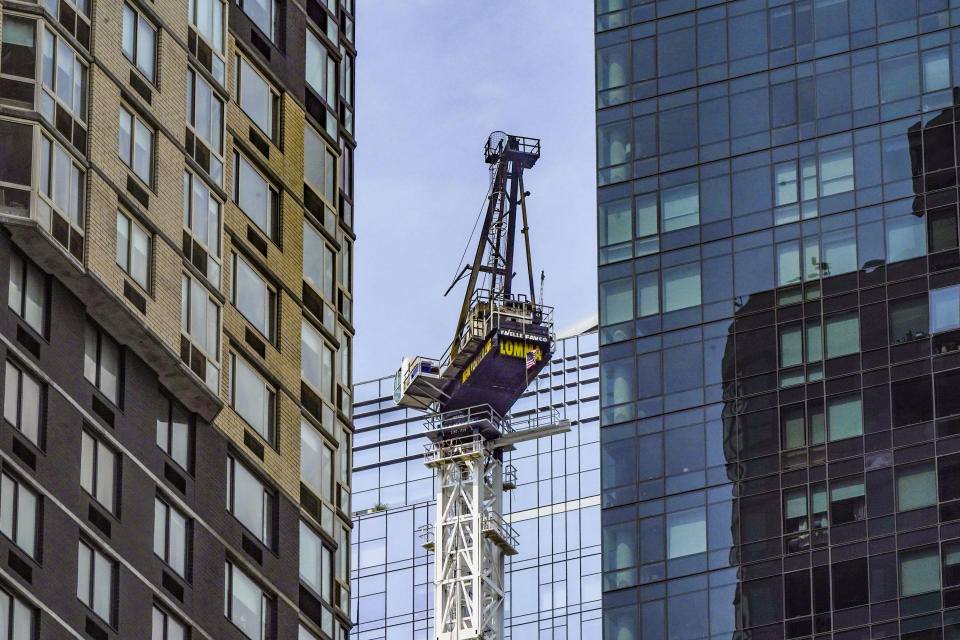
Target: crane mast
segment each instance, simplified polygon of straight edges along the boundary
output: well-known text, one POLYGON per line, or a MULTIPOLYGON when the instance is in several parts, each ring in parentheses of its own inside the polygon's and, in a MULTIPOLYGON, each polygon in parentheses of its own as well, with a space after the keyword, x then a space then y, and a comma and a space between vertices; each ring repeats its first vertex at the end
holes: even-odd
POLYGON ((394 399, 399 405, 425 410, 428 441, 424 463, 435 470, 437 478, 436 521, 420 531, 424 546, 435 552, 434 640, 501 640, 504 636, 504 557, 518 553, 516 534, 503 515, 503 492, 516 486, 516 470, 503 462, 503 454, 520 442, 570 431, 570 425, 555 412, 536 412, 522 421, 508 417, 510 408, 549 361, 554 345, 552 309, 538 302, 535 295, 523 173, 534 166, 540 156, 540 140, 497 132, 491 133, 484 147, 484 161, 490 166, 491 180, 481 230, 472 263, 465 266, 450 288, 466 277, 467 283, 453 340, 441 358, 405 358, 395 378, 394 399), (522 222, 529 294, 513 293, 514 249, 518 221, 522 222))

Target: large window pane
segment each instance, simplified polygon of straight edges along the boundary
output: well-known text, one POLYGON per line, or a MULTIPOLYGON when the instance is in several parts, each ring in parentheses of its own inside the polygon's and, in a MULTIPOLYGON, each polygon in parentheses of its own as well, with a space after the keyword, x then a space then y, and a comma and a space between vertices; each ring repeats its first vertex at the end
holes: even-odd
POLYGON ((609 282, 600 283, 600 307, 601 325, 606 326, 632 320, 633 316, 633 278, 625 278, 609 282))
POLYGON ((662 228, 663 232, 699 225, 699 193, 697 184, 689 184, 662 191, 662 228))
POLYGON ((827 399, 827 415, 829 439, 832 441, 860 435, 862 434, 862 421, 861 400, 859 396, 852 395, 827 399))
POLYGON ((699 305, 701 301, 700 276, 699 264, 694 263, 663 270, 663 311, 667 312, 699 305))
POLYGON ((698 508, 667 515, 667 555, 668 559, 706 552, 706 517, 704 508, 698 508))
POLYGON ((929 548, 916 551, 905 552, 900 554, 900 564, 901 596, 906 597, 940 589, 940 569, 939 556, 936 548, 929 548))
POLYGON ((859 316, 855 313, 825 318, 826 357, 831 358, 858 352, 860 350, 859 343, 859 316))
POLYGON ((936 478, 933 463, 922 463, 897 470, 896 485, 898 511, 904 511, 929 506, 935 504, 937 499, 936 488, 936 478))
POLYGON ((941 289, 931 290, 929 294, 930 334, 960 327, 960 286, 952 286, 941 289))
POLYGON ((923 218, 910 215, 886 220, 887 234, 887 261, 891 263, 920 256, 926 254, 926 230, 923 218))

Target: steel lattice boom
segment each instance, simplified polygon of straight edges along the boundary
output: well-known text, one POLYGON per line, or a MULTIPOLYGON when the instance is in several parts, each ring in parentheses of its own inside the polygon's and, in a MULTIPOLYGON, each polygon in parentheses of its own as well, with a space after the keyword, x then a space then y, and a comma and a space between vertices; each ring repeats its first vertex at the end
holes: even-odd
POLYGON ((503 518, 503 491, 516 486, 515 470, 503 464, 503 452, 521 441, 563 433, 571 427, 555 413, 537 413, 521 423, 503 417, 551 358, 554 342, 552 309, 537 303, 534 287, 523 178, 523 171, 533 167, 540 155, 540 140, 493 132, 484 147, 484 161, 491 166, 491 187, 474 259, 453 282, 469 276, 453 341, 442 358, 406 358, 396 376, 394 398, 398 404, 428 411, 426 464, 436 470, 438 483, 436 521, 421 531, 424 546, 435 552, 434 632, 436 640, 502 640, 504 629, 504 556, 518 553, 515 531, 503 518), (515 235, 519 215, 522 219, 529 295, 514 294, 512 288, 515 235), (488 282, 488 288, 477 288, 481 277, 488 282))

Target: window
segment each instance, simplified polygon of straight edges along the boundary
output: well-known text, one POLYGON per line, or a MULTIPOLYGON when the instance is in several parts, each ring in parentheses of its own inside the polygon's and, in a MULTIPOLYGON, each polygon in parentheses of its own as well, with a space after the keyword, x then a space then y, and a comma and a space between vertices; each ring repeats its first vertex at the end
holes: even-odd
POLYGON ((318 37, 314 35, 309 28, 306 32, 306 81, 331 107, 336 108, 337 103, 336 96, 336 86, 337 72, 336 61, 329 53, 318 37))
POLYGON ((244 527, 252 533, 265 545, 271 547, 273 542, 274 498, 272 492, 243 465, 231 457, 228 457, 227 479, 228 483, 228 511, 236 517, 244 527))
POLYGON ((248 116, 266 136, 275 142, 279 141, 279 95, 269 84, 244 58, 237 56, 236 60, 237 64, 235 98, 237 102, 248 116))
POLYGON ((234 199, 241 209, 254 224, 270 238, 275 241, 278 236, 277 226, 279 214, 279 195, 277 191, 250 163, 246 158, 236 152, 235 157, 234 188, 234 199))
POLYGON ((153 161, 153 131, 139 118, 126 109, 121 107, 119 115, 118 152, 124 163, 147 185, 152 185, 153 161))
MULTIPOLYGON (((216 51, 222 54, 225 50, 224 43, 224 24, 225 8, 223 0, 188 0, 188 18, 203 38, 209 42, 216 51)), ((222 82, 222 69, 220 75, 215 74, 222 82)))
POLYGON ((324 440, 318 431, 305 419, 301 418, 301 479, 305 484, 318 493, 329 503, 334 503, 333 493, 334 475, 333 450, 324 440))
POLYGON ((891 263, 921 256, 926 253, 926 231, 924 218, 911 215, 907 215, 886 220, 887 238, 887 262, 891 263))
POLYGON ((187 91, 186 120, 198 140, 194 142, 188 138, 188 150, 197 161, 218 185, 222 185, 223 177, 223 123, 224 104, 204 78, 192 69, 187 69, 187 91), (190 148, 194 143, 196 148, 190 148))
POLYGON ((333 400, 333 350, 324 341, 320 334, 305 318, 302 322, 301 345, 301 377, 328 400, 333 400))
POLYGON ((113 598, 115 579, 115 564, 98 550, 80 540, 78 552, 78 572, 77 595, 82 602, 101 618, 111 624, 113 616, 113 598))
POLYGON ((960 327, 960 286, 953 286, 929 291, 930 334, 960 327))
POLYGON ((82 122, 86 120, 87 68, 82 62, 82 58, 76 54, 67 42, 48 28, 43 28, 41 112, 50 123, 56 123, 56 105, 58 104, 76 117, 82 122))
POLYGON ((231 405, 238 414, 259 434, 268 442, 273 443, 274 412, 275 393, 259 374, 242 358, 231 352, 231 405))
POLYGON ((901 597, 907 597, 940 589, 940 564, 938 551, 935 547, 900 553, 900 575, 901 597))
POLYGON ((180 576, 186 576, 188 524, 185 516, 162 500, 155 498, 154 541, 154 552, 180 576))
POLYGON ((268 284, 247 262, 244 258, 234 252, 233 257, 233 278, 231 292, 231 301, 250 323, 269 341, 273 342, 275 318, 276 293, 268 284))
POLYGON ((633 278, 629 277, 600 283, 600 325, 607 326, 632 320, 634 316, 633 285, 633 278))
POLYGON ((323 141, 319 134, 309 125, 304 124, 304 180, 316 192, 324 196, 329 204, 335 207, 336 199, 335 183, 336 167, 336 157, 323 141))
POLYGON ((928 296, 916 296, 914 297, 898 299, 889 301, 889 314, 890 340, 894 343, 901 343, 928 336, 930 322, 929 318, 928 296))
POLYGON ((10 264, 8 298, 8 306, 32 328, 42 336, 45 332, 45 325, 47 301, 47 283, 46 274, 31 262, 16 252, 10 252, 10 264))
POLYGON ((151 238, 149 233, 139 224, 122 212, 118 210, 117 215, 116 248, 116 263, 138 284, 147 291, 150 285, 151 247, 151 238))
POLYGON ((335 300, 334 293, 334 259, 335 255, 333 249, 326 243, 321 235, 310 223, 305 220, 304 225, 303 267, 304 279, 331 302, 335 300))
POLYGON ((124 3, 123 12, 122 50, 124 54, 150 82, 154 82, 155 53, 156 49, 156 31, 151 24, 146 21, 143 16, 136 12, 128 5, 124 3))
POLYGON ((932 462, 927 462, 896 469, 896 494, 898 511, 905 511, 934 505, 937 501, 937 487, 934 466, 932 462))
POLYGON ((698 508, 667 515, 667 558, 671 559, 705 552, 707 547, 706 542, 706 516, 704 508, 698 508))
POLYGON ((862 476, 850 479, 844 479, 831 482, 830 491, 830 505, 831 521, 836 525, 855 521, 864 520, 866 516, 864 482, 862 476))
POLYGON ((216 288, 220 290, 220 273, 221 203, 213 197, 211 191, 203 181, 189 172, 184 172, 184 193, 183 226, 190 236, 189 251, 188 257, 216 288))
MULTIPOLYGON (((630 198, 599 204, 599 246, 606 246, 630 241, 633 237, 633 227, 632 229, 630 198)), ((638 232, 637 236, 650 235, 645 231, 649 223, 645 217, 644 224, 645 233, 638 232)), ((656 218, 653 218, 653 233, 656 233, 656 218)))
POLYGON ((158 607, 154 606, 152 610, 152 636, 151 640, 186 640, 187 636, 186 627, 174 617, 158 607))
POLYGON ((298 628, 298 633, 297 640, 319 640, 318 636, 315 635, 311 632, 301 623, 298 628))
POLYGON ((943 557, 942 564, 942 583, 944 588, 948 587, 952 587, 960 585, 960 544, 953 542, 954 543, 944 544, 942 552, 943 557))
POLYGON ((825 197, 839 193, 850 191, 854 189, 854 178, 853 155, 852 149, 845 149, 823 154, 819 157, 820 181, 820 197, 825 197))
POLYGON ((861 398, 856 394, 827 398, 827 425, 829 441, 834 441, 863 434, 862 423, 861 398))
POLYGON ((859 335, 859 318, 857 313, 824 317, 825 335, 825 344, 826 358, 832 358, 859 352, 860 348, 859 335))
POLYGON ((665 232, 697 225, 699 221, 699 194, 697 184, 689 184, 662 191, 662 224, 661 229, 665 232))
POLYGON ((253 640, 265 640, 269 637, 268 633, 273 607, 272 601, 264 591, 249 577, 241 570, 229 562, 225 563, 225 616, 249 638, 253 640))
MULTIPOLYGON (((44 198, 38 203, 37 218, 48 231, 51 227, 51 208, 65 216, 69 222, 82 232, 85 174, 81 167, 59 143, 54 142, 45 135, 41 135, 40 158, 39 191, 44 198)), ((72 242, 68 247, 76 255, 72 242)))
POLYGON ((202 284, 186 274, 182 274, 181 321, 182 336, 181 341, 181 356, 198 376, 213 390, 217 390, 219 386, 219 323, 220 309, 213 298, 202 284))
POLYGON ((277 35, 278 13, 278 5, 276 0, 236 0, 237 4, 257 27, 272 41, 276 41, 277 35))
POLYGON ((118 487, 116 483, 119 462, 118 455, 108 447, 84 430, 82 436, 81 461, 81 487, 113 514, 115 511, 118 487))
POLYGON ((7 361, 5 365, 3 407, 3 418, 18 430, 35 445, 40 446, 40 430, 43 411, 43 387, 35 378, 13 362, 7 361))
MULTIPOLYGON (((3 54, 0 60, 0 73, 25 78, 36 79, 36 40, 35 21, 12 15, 6 15, 4 21, 1 46, 3 54)), ((32 94, 29 101, 25 106, 33 107, 32 94)))
POLYGON ((159 406, 157 417, 157 432, 156 437, 157 445, 172 459, 185 470, 189 469, 191 449, 191 426, 190 415, 186 408, 177 401, 164 397, 159 406))
POLYGON ((0 478, 0 531, 31 557, 35 557, 38 537, 39 498, 35 492, 5 472, 0 478))
POLYGON ((34 609, 18 597, 13 596, 5 591, 0 590, 0 611, 4 612, 4 618, 0 625, 0 630, 4 633, 4 637, 14 640, 32 640, 35 628, 34 609))
POLYGON ((99 329, 88 320, 85 326, 85 342, 84 377, 92 384, 98 388, 101 393, 115 404, 119 404, 121 371, 121 355, 119 345, 109 336, 99 329))
POLYGON ((690 264, 663 270, 662 274, 663 280, 663 312, 667 312, 697 306, 701 303, 700 276, 699 263, 690 264))
POLYGON ((783 500, 784 518, 784 533, 789 534, 803 532, 807 531, 809 527, 807 505, 807 494, 806 490, 802 488, 784 492, 783 500))
POLYGON ((332 603, 332 588, 333 552, 323 545, 320 536, 313 532, 307 524, 300 521, 300 578, 326 602, 332 603))

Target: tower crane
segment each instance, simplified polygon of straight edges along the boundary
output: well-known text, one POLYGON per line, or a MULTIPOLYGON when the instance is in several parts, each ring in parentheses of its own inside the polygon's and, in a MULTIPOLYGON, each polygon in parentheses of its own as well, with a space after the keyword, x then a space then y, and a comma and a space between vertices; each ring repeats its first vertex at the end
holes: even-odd
POLYGON ((424 547, 434 551, 434 640, 502 640, 504 636, 504 556, 517 554, 517 535, 503 516, 503 491, 516 487, 516 470, 504 463, 504 452, 512 450, 517 443, 567 432, 571 424, 556 413, 537 412, 522 421, 508 416, 510 408, 550 360, 554 346, 552 309, 538 301, 535 294, 523 173, 540 158, 540 140, 496 131, 488 136, 483 157, 490 170, 490 185, 481 229, 472 262, 466 265, 448 291, 465 278, 467 283, 453 339, 442 358, 405 358, 395 377, 394 398, 398 405, 425 410, 427 437, 425 464, 435 470, 437 477, 436 521, 421 531, 424 547), (514 292, 514 260, 518 215, 522 224, 529 294, 514 292))

